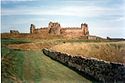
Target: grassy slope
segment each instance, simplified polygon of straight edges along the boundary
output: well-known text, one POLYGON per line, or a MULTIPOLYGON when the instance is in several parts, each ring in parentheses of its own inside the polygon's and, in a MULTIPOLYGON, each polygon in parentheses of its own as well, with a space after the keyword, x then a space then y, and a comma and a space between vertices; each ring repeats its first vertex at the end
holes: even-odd
POLYGON ((125 42, 109 42, 93 43, 89 43, 77 42, 73 43, 74 42, 70 43, 67 43, 59 45, 57 45, 51 48, 54 50, 55 50, 68 53, 74 55, 81 55, 87 57, 92 57, 105 60, 113 62, 118 62, 125 63, 125 42))
MULTIPOLYGON (((11 50, 4 47, 2 47, 2 57, 5 56, 3 60, 2 61, 2 77, 2 81, 3 83, 7 83, 12 81, 13 82, 21 82, 19 81, 26 83, 32 83, 30 82, 37 83, 42 83, 40 82, 47 83, 74 83, 78 82, 81 83, 85 82, 86 83, 90 83, 90 81, 81 76, 75 72, 66 67, 59 63, 50 59, 50 58, 46 56, 40 51, 21 51, 11 50), (7 64, 11 65, 13 65, 8 68, 8 65, 3 64, 5 63, 9 63, 7 64), (8 58, 9 62, 6 62, 5 59, 6 59, 7 61, 8 58), (10 74, 11 72, 13 74, 10 74), (9 71, 10 73, 8 73, 9 71), (7 59, 6 58, 7 56, 7 59)), ((4 45, 6 42, 7 41, 8 43, 8 40, 5 41, 1 43, 4 45)))
POLYGON ((60 83, 60 82, 64 83, 62 82, 66 82, 68 83, 68 81, 73 82, 75 81, 78 82, 82 81, 80 82, 86 81, 84 82, 89 82, 88 80, 84 79, 84 78, 73 71, 59 63, 52 60, 48 57, 42 54, 41 52, 29 51, 30 52, 25 52, 24 68, 23 66, 24 70, 24 80, 28 81, 43 82, 43 83, 46 82, 46 83, 55 82, 60 83), (28 62, 27 60, 28 58, 28 62), (27 67, 28 65, 28 69, 27 67))

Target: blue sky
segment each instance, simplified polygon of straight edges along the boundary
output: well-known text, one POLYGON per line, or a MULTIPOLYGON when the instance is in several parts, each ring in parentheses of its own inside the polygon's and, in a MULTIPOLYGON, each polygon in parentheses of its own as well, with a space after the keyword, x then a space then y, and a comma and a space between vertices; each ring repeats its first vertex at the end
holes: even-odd
POLYGON ((60 23, 62 27, 69 26, 79 26, 80 28, 81 23, 87 23, 89 26, 89 30, 91 35, 95 35, 103 37, 108 37, 106 36, 115 37, 123 37, 125 38, 125 14, 125 0, 2 0, 1 5, 1 13, 2 13, 1 17, 2 21, 1 23, 2 29, 1 27, 1 32, 9 32, 10 29, 15 29, 20 31, 21 32, 29 32, 30 25, 31 23, 35 24, 37 28, 48 26, 48 23, 51 21, 58 22, 60 23))

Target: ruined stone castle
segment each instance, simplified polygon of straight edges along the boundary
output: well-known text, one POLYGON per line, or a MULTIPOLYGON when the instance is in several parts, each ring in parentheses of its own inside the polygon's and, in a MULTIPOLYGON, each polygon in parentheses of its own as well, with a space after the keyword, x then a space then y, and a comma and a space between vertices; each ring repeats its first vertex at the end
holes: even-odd
POLYGON ((30 33, 33 34, 40 34, 38 33, 43 34, 48 34, 57 35, 72 36, 89 36, 89 33, 88 26, 85 22, 84 25, 82 22, 81 27, 61 27, 61 25, 57 22, 51 22, 47 25, 49 26, 47 27, 36 28, 34 24, 31 24, 30 29, 30 33))

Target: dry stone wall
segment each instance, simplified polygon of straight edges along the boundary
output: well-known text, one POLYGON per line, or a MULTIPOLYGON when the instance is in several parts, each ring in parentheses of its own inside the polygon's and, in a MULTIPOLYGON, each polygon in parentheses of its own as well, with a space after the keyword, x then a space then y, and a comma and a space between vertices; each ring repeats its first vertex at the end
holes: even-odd
POLYGON ((108 62, 106 61, 100 60, 93 58, 89 58, 78 56, 72 56, 68 54, 54 51, 47 49, 43 49, 43 53, 48 56, 70 67, 72 67, 81 72, 87 74, 100 81, 106 83, 125 83, 125 64, 119 63, 108 62))

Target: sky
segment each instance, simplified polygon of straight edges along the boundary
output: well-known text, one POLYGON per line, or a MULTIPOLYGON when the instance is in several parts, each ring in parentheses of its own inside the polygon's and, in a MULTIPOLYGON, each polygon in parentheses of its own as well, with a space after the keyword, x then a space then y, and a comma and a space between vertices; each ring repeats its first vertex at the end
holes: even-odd
POLYGON ((112 37, 116 37, 125 38, 125 0, 2 0, 1 3, 1 32, 8 32, 13 29, 23 33, 29 33, 30 31, 30 24, 34 24, 37 28, 46 27, 50 21, 54 22, 58 22, 60 23, 62 27, 80 27, 81 25, 81 23, 87 23, 89 27, 90 35, 96 35, 102 37, 108 37, 106 36, 112 37))

